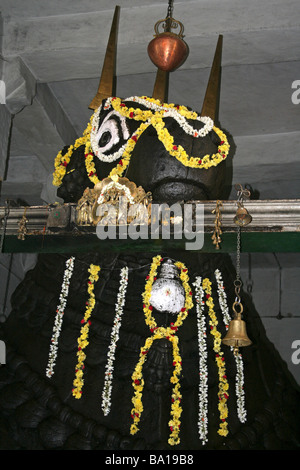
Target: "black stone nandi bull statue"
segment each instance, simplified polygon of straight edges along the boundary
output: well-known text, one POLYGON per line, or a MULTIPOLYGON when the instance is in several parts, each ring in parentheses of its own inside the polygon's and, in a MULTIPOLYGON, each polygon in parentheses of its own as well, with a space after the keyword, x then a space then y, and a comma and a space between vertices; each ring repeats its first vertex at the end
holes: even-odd
MULTIPOLYGON (((7 365, 1 368, 0 402, 2 414, 2 448, 25 449, 102 449, 125 450, 153 449, 184 450, 211 449, 295 449, 300 445, 299 394, 291 385, 282 362, 265 336, 255 309, 244 295, 244 309, 248 332, 252 345, 234 354, 233 349, 222 344, 235 296, 234 288, 235 270, 228 255, 196 252, 136 253, 130 250, 122 253, 43 254, 12 296, 12 312, 3 327, 7 353, 7 365)), ((78 202, 86 188, 91 188, 106 177, 125 177, 152 193, 153 201, 170 202, 222 198, 229 145, 227 134, 215 125, 215 104, 208 106, 205 100, 201 116, 184 107, 163 103, 157 98, 134 97, 124 100, 114 97, 111 88, 105 95, 100 81, 100 101, 83 136, 58 154, 55 163, 54 184, 58 185, 58 194, 66 202, 78 202)), ((211 98, 211 80, 207 88, 211 98)))

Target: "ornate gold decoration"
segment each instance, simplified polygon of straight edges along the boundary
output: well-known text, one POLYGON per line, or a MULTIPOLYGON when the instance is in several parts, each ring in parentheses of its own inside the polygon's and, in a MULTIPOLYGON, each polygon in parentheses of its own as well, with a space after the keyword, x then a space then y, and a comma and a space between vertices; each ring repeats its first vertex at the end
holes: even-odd
POLYGON ((88 226, 93 225, 92 210, 95 203, 96 197, 97 196, 95 193, 94 189, 86 188, 80 200, 78 201, 76 209, 76 223, 79 225, 86 225, 88 226))
POLYGON ((19 225, 18 232, 18 239, 21 240, 25 240, 25 237, 27 233, 27 229, 26 224, 28 221, 27 217, 26 219, 26 214, 27 208, 25 208, 24 213, 21 219, 18 224, 19 225))
POLYGON ((119 225, 124 224, 128 224, 140 216, 147 215, 147 224, 150 220, 150 215, 152 196, 150 192, 146 193, 142 186, 137 187, 135 183, 130 181, 126 177, 121 178, 113 174, 112 176, 104 179, 95 185, 93 189, 87 188, 82 197, 78 202, 76 209, 76 223, 79 225, 97 225, 105 217, 106 223, 110 224, 109 206, 116 210, 113 211, 113 216, 110 223, 119 225), (128 213, 129 206, 137 205, 133 216, 128 213), (103 210, 100 215, 98 208, 103 205, 103 210), (139 215, 139 204, 141 213, 139 215))
POLYGON ((215 226, 213 235, 212 236, 213 244, 215 245, 216 249, 220 249, 221 238, 222 232, 221 225, 222 227, 222 220, 221 207, 223 206, 222 202, 218 200, 216 203, 216 208, 211 212, 216 215, 214 226, 215 226))

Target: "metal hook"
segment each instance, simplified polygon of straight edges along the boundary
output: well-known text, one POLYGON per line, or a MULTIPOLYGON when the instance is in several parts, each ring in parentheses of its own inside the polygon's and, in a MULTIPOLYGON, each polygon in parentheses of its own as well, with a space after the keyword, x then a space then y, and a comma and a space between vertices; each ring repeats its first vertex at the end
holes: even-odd
POLYGON ((251 194, 250 190, 246 189, 244 189, 240 183, 236 184, 235 183, 235 188, 237 192, 238 200, 238 202, 243 200, 246 199, 250 198, 251 194))

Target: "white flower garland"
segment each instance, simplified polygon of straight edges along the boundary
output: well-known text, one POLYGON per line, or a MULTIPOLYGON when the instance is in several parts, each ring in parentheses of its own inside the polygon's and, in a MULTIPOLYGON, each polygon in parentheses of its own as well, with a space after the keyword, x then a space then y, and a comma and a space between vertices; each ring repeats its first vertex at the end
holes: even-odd
POLYGON ((121 319, 123 312, 123 308, 125 304, 125 297, 127 289, 128 279, 128 266, 121 269, 119 290, 118 294, 117 299, 114 323, 111 334, 111 341, 108 352, 108 359, 105 368, 105 377, 103 390, 102 395, 102 409, 105 416, 109 414, 111 406, 112 383, 113 377, 113 366, 115 358, 115 353, 119 336, 119 332, 121 324, 121 319))
MULTIPOLYGON (((240 352, 235 357, 237 371, 236 374, 236 385, 237 407, 237 411, 240 422, 244 423, 247 419, 247 413, 245 407, 244 377, 244 371, 242 355, 240 352)), ((227 331, 231 319, 228 308, 227 302, 227 298, 224 287, 221 273, 218 269, 214 271, 218 286, 219 303, 223 316, 223 320, 227 331)), ((232 346, 231 348, 232 352, 233 350, 232 346)))
POLYGON ((208 406, 208 387, 207 383, 208 379, 207 360, 206 330, 205 321, 205 317, 203 313, 205 303, 203 300, 204 293, 200 277, 196 277, 194 284, 195 288, 196 307, 197 317, 198 342, 199 350, 199 402, 198 425, 198 432, 203 445, 207 442, 208 406))
POLYGON ((145 97, 137 97, 133 97, 127 98, 123 101, 131 101, 136 102, 146 107, 155 111, 164 111, 165 114, 164 117, 172 117, 181 127, 186 133, 192 135, 197 138, 204 137, 213 129, 214 123, 212 119, 208 117, 197 116, 195 120, 199 121, 206 125, 201 129, 196 129, 191 126, 187 121, 185 117, 180 114, 180 106, 176 107, 171 107, 163 106, 151 101, 145 97))
MULTIPOLYGON (((150 100, 146 97, 141 97, 133 96, 122 101, 135 102, 146 107, 154 111, 164 111, 164 118, 171 117, 177 122, 184 131, 186 133, 196 138, 203 138, 214 128, 214 121, 209 117, 196 115, 195 120, 203 123, 204 127, 200 129, 195 129, 188 123, 186 118, 180 113, 180 106, 176 107, 171 105, 169 107, 160 105, 153 100, 150 100)), ((94 153, 101 161, 111 163, 121 158, 126 147, 127 142, 114 153, 106 155, 101 150, 98 143, 99 138, 98 134, 100 115, 102 108, 102 104, 95 112, 92 118, 91 124, 92 126, 90 140, 92 149, 94 153)), ((105 100, 104 109, 107 110, 111 108, 113 96, 105 100)), ((122 120, 121 123, 126 140, 129 136, 125 121, 122 120)), ((148 123, 152 122, 150 118, 147 122, 148 123)), ((115 144, 118 139, 116 138, 115 144)))
MULTIPOLYGON (((127 143, 126 141, 116 152, 107 155, 101 151, 98 142, 99 137, 98 135, 100 114, 102 109, 102 104, 95 112, 93 116, 91 124, 92 128, 90 138, 91 146, 94 153, 100 160, 107 163, 111 163, 121 158, 122 155, 126 147, 127 143)), ((124 119, 121 122, 124 134, 124 139, 129 139, 129 133, 127 129, 124 117, 120 116, 121 119, 124 119)), ((120 138, 116 135, 114 140, 114 144, 117 144, 120 138)), ((110 107, 105 105, 105 109, 110 107)))
POLYGON ((240 352, 236 357, 237 374, 236 375, 236 392, 238 399, 237 404, 238 416, 240 420, 241 423, 245 423, 247 420, 247 412, 245 408, 245 403, 244 380, 244 369, 242 355, 240 352))
POLYGON ((66 262, 66 267, 64 273, 61 291, 59 299, 59 304, 57 307, 50 347, 48 362, 46 370, 46 376, 50 378, 53 377, 56 360, 58 348, 58 341, 60 334, 62 326, 64 313, 67 302, 67 297, 68 297, 70 281, 73 273, 74 265, 74 261, 75 259, 72 255, 66 262))

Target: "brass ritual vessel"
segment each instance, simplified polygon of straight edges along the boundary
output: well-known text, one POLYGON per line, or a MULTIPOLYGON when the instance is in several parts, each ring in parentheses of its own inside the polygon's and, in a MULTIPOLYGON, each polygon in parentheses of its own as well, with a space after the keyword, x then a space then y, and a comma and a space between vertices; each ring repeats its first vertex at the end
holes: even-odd
POLYGON ((183 34, 184 28, 182 23, 172 17, 171 2, 169 2, 169 5, 167 18, 160 20, 154 25, 155 36, 149 44, 148 47, 148 54, 152 62, 161 70, 168 72, 173 71, 181 66, 185 61, 189 53, 189 47, 183 39, 183 34), (178 34, 172 32, 172 29, 176 29, 180 26, 180 30, 178 34), (163 28, 164 32, 159 32, 160 25, 163 28))

